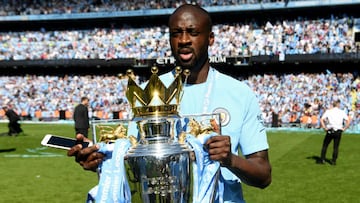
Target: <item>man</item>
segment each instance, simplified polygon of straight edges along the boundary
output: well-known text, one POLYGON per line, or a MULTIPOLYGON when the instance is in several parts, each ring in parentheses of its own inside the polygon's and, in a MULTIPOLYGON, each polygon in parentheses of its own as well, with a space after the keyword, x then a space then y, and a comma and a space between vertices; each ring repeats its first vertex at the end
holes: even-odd
POLYGON ((89 103, 89 99, 86 97, 82 97, 81 99, 81 103, 76 106, 74 110, 73 118, 75 122, 75 127, 76 135, 79 134, 81 134, 85 136, 86 137, 88 137, 89 121, 88 107, 89 103))
POLYGON ((333 150, 332 159, 330 162, 331 165, 336 165, 336 161, 338 156, 338 152, 341 136, 343 131, 344 132, 350 125, 350 120, 349 118, 344 111, 340 109, 340 100, 337 100, 333 102, 333 108, 326 110, 320 120, 321 126, 325 131, 326 133, 325 138, 324 138, 322 147, 320 160, 319 162, 320 164, 324 164, 326 155, 327 148, 329 144, 332 140, 334 141, 333 146, 333 150), (345 127, 344 124, 344 120, 345 122, 345 127))
POLYGON ((23 132, 19 123, 17 122, 20 120, 20 116, 12 109, 11 109, 6 106, 4 106, 3 109, 5 113, 5 114, 9 120, 9 122, 8 126, 9 130, 8 134, 9 136, 13 135, 17 135, 22 132, 23 132))
MULTIPOLYGON (((208 12, 198 6, 189 4, 185 4, 176 9, 169 19, 170 42, 172 53, 176 60, 176 63, 184 69, 189 69, 191 73, 185 86, 180 106, 180 111, 181 115, 190 114, 219 112, 225 115, 222 121, 222 135, 211 137, 206 143, 208 150, 211 159, 221 162, 221 173, 224 180, 224 193, 223 198, 225 202, 244 202, 242 194, 241 182, 261 188, 267 187, 271 182, 271 167, 268 158, 268 146, 265 129, 262 121, 257 99, 251 89, 243 83, 230 77, 225 75, 210 67, 208 56, 208 47, 214 43, 214 34, 212 31, 212 22, 208 12), (238 155, 240 149, 245 158, 238 155)), ((76 160, 82 165, 84 169, 94 170, 97 165, 102 161, 103 155, 96 153, 91 153, 97 150, 97 146, 81 150, 81 145, 77 145, 67 152, 69 156, 76 156, 76 160)), ((163 82, 168 85, 174 78, 173 71, 160 77, 163 82)), ((80 141, 85 138, 79 136, 78 139, 80 141)))

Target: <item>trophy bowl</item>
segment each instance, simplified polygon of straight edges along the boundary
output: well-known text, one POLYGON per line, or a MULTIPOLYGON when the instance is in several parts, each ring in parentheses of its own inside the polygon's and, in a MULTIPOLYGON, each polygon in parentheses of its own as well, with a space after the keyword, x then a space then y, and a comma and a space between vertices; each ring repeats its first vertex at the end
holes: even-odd
POLYGON ((142 202, 157 203, 173 202, 179 203, 192 202, 191 196, 192 188, 191 151, 186 145, 174 140, 172 132, 174 122, 174 118, 152 118, 139 121, 138 124, 141 134, 141 139, 137 145, 129 149, 126 156, 125 164, 127 179, 131 188, 132 198, 133 202, 140 199, 142 202))

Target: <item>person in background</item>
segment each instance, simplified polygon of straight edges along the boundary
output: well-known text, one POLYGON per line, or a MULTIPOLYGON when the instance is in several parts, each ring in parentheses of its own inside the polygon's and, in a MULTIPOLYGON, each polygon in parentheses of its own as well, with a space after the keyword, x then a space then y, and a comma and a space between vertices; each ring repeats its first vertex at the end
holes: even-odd
POLYGON ((12 109, 6 106, 4 106, 3 109, 7 118, 9 119, 8 127, 9 129, 8 135, 10 136, 14 135, 18 135, 19 133, 23 132, 23 131, 19 122, 18 121, 20 120, 20 116, 12 109))
POLYGON ((334 141, 332 159, 330 160, 330 164, 332 165, 336 165, 336 161, 338 157, 338 154, 339 146, 342 134, 349 126, 350 124, 350 120, 348 116, 345 112, 344 110, 340 109, 340 100, 337 100, 333 102, 333 107, 325 111, 323 115, 320 120, 321 126, 325 131, 326 133, 323 143, 321 152, 321 156, 319 162, 317 163, 324 164, 325 162, 326 152, 328 146, 332 140, 334 141))
MULTIPOLYGON (((176 9, 169 19, 170 45, 177 64, 184 69, 190 69, 190 74, 185 85, 179 110, 182 115, 214 112, 221 112, 224 116, 222 123, 222 135, 211 136, 205 143, 210 159, 217 161, 221 164, 221 178, 224 184, 224 193, 222 197, 225 202, 244 202, 241 183, 245 183, 260 188, 266 188, 271 182, 271 166, 268 157, 268 145, 258 100, 249 86, 242 82, 219 72, 210 66, 208 55, 208 49, 214 42, 214 33, 212 29, 212 21, 208 12, 199 6, 191 4, 184 4, 176 9), (239 156, 240 149, 243 156, 239 156)), ((76 145, 68 151, 68 156, 75 156, 80 165, 85 169, 95 170, 102 161, 105 156, 97 152, 98 145, 82 149, 81 145, 76 145)), ((165 85, 174 80, 174 71, 159 76, 165 85)), ((85 137, 77 136, 78 142, 82 141, 85 137)))
POLYGON ((85 136, 86 137, 88 137, 88 131, 90 126, 89 123, 89 115, 88 111, 89 99, 86 97, 82 97, 81 99, 81 103, 76 106, 74 110, 73 118, 75 122, 75 129, 76 135, 79 134, 81 134, 85 136))

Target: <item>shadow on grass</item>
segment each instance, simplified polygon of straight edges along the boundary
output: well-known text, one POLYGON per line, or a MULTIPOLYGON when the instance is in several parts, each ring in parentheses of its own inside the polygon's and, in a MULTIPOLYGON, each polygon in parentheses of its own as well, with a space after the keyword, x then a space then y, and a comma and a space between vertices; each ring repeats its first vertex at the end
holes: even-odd
POLYGON ((315 156, 310 156, 305 158, 307 159, 311 159, 315 160, 315 163, 318 164, 324 164, 326 162, 330 164, 331 164, 331 160, 329 159, 325 159, 325 162, 323 162, 319 156, 313 155, 315 156))
POLYGON ((12 137, 22 136, 26 136, 28 135, 23 132, 17 133, 18 134, 13 134, 9 135, 9 133, 7 132, 2 132, 4 133, 0 133, 0 136, 14 136, 12 137))
MULTIPOLYGON (((16 148, 12 148, 2 149, 0 147, 0 153, 7 152, 11 152, 16 150, 16 148)), ((4 133, 0 133, 0 136, 8 136, 11 137, 12 136, 25 135, 27 135, 23 133, 23 132, 16 135, 12 135, 10 136, 9 135, 8 132, 2 132, 4 133)))
POLYGON ((5 152, 9 152, 14 151, 17 149, 15 148, 11 148, 7 149, 0 149, 0 153, 5 152))

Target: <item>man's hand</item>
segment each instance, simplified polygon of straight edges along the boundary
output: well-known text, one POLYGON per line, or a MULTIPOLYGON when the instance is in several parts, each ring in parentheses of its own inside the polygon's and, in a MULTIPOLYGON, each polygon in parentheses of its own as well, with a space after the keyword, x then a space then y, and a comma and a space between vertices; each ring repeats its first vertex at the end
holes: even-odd
POLYGON ((226 167, 242 180, 246 184, 261 188, 267 187, 271 182, 271 166, 268 159, 268 151, 264 150, 248 155, 244 158, 234 154, 232 154, 231 147, 231 140, 229 136, 220 135, 222 136, 214 136, 208 139, 206 143, 205 143, 208 149, 209 155, 211 160, 219 161, 222 167, 226 167))
POLYGON ((232 156, 231 147, 231 140, 229 136, 213 136, 209 138, 205 144, 207 147, 209 155, 211 160, 219 161, 222 166, 231 166, 231 154, 232 156))
POLYGON ((96 171, 100 163, 102 162, 105 155, 101 153, 98 152, 100 146, 96 145, 90 147, 82 148, 82 142, 92 142, 81 134, 77 134, 76 137, 77 143, 80 143, 68 150, 67 155, 69 156, 73 156, 75 157, 75 161, 79 163, 83 168, 83 169, 88 170, 96 171))

